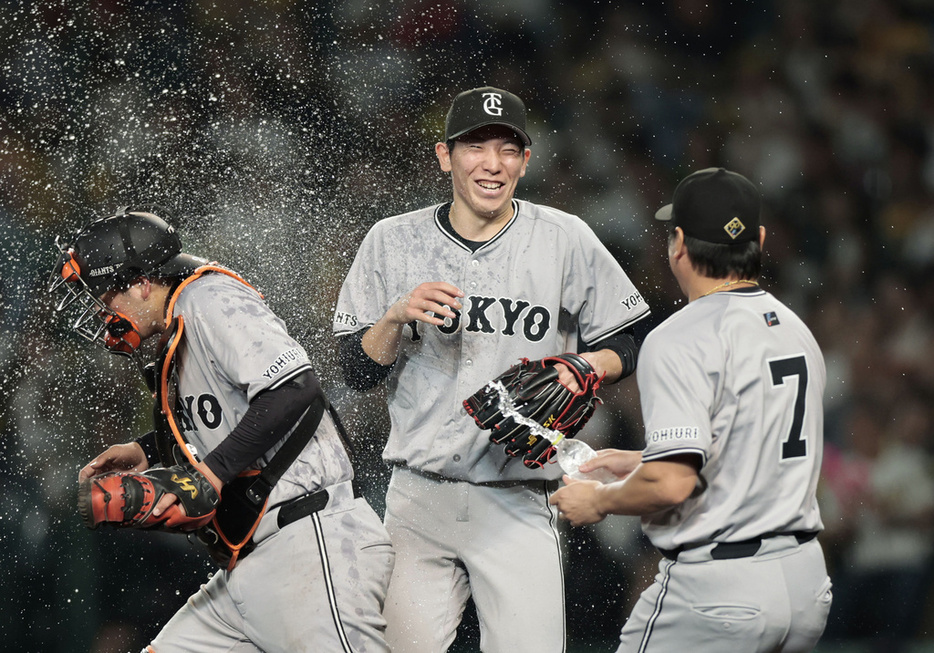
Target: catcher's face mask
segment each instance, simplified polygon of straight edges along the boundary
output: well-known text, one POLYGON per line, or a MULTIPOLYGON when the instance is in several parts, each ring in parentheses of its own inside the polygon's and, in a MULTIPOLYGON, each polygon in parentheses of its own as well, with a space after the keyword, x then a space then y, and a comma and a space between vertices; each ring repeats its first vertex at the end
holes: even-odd
POLYGON ((81 336, 115 354, 135 357, 142 340, 138 329, 131 319, 111 309, 100 299, 94 295, 83 276, 84 271, 75 255, 74 250, 57 238, 55 244, 60 254, 60 258, 50 277, 48 288, 50 293, 62 292, 63 297, 56 307, 56 312, 62 312, 69 308, 76 317, 71 327, 81 336))

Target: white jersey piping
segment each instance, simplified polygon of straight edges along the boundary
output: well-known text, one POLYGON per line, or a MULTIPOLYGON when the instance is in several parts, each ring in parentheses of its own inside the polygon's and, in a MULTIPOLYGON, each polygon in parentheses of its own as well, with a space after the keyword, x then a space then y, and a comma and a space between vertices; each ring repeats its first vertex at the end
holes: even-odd
POLYGON ((558 518, 557 509, 550 502, 550 498, 553 493, 549 491, 549 484, 546 480, 543 484, 545 499, 545 505, 549 512, 549 526, 554 537, 558 555, 559 563, 559 572, 561 583, 561 591, 562 613, 566 618, 562 620, 563 624, 563 641, 561 653, 567 653, 567 647, 566 611, 567 607, 565 598, 566 594, 564 570, 565 566, 561 545, 561 541, 557 526, 558 518))
POLYGON ((664 573, 664 580, 662 581, 660 591, 655 603, 655 608, 653 613, 649 619, 644 631, 642 641, 640 642, 639 653, 645 653, 656 621, 661 614, 663 601, 667 594, 669 581, 671 576, 671 569, 676 563, 672 561, 667 566, 664 573))
POLYGON ((338 609, 336 595, 330 569, 329 560, 323 532, 323 528, 319 514, 315 513, 311 515, 314 526, 316 538, 322 565, 322 569, 328 601, 337 634, 341 642, 342 650, 346 653, 352 653, 352 648, 343 626, 338 609))
POLYGON ((633 317, 624 323, 602 333, 588 341, 584 341, 584 345, 590 346, 593 344, 612 336, 622 331, 651 314, 651 310, 647 303, 644 311, 638 315, 633 317))
POLYGON ((676 455, 687 454, 696 454, 701 456, 702 460, 702 466, 706 464, 707 460, 707 455, 704 450, 696 448, 684 448, 682 449, 677 449, 667 450, 653 454, 643 456, 642 458, 643 462, 648 461, 652 461, 665 458, 676 455))

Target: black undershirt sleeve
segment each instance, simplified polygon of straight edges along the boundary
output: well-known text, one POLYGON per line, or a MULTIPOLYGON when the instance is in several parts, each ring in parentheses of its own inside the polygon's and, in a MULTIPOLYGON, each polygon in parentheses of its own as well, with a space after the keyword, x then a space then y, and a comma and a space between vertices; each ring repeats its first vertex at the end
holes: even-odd
POLYGON ((326 399, 318 380, 312 372, 306 370, 273 389, 264 391, 254 398, 242 420, 219 445, 205 457, 204 462, 225 485, 267 452, 293 428, 307 409, 317 413, 319 422, 326 408, 326 399))
POLYGON ((368 329, 363 329, 340 338, 339 345, 338 360, 343 372, 344 380, 347 386, 356 391, 366 391, 376 386, 390 374, 393 364, 387 365, 382 365, 374 360, 362 349, 362 338, 368 329))
POLYGON ((135 442, 141 446, 148 462, 149 466, 152 467, 160 463, 160 461, 156 441, 156 431, 150 431, 136 438, 135 442))
POLYGON ((628 328, 589 345, 582 343, 581 351, 597 351, 603 349, 610 349, 618 355, 622 364, 622 373, 614 383, 629 376, 635 371, 638 355, 639 345, 636 340, 636 336, 632 328, 628 328))

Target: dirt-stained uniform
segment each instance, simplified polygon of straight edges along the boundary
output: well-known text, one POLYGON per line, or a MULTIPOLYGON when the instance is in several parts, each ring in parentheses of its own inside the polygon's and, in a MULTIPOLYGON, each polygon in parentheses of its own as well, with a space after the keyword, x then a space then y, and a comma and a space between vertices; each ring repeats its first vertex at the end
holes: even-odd
POLYGON ((481 244, 467 244, 454 232, 446 218, 451 204, 438 205, 379 221, 365 237, 343 285, 332 326, 337 336, 359 333, 375 323, 402 295, 424 282, 443 280, 464 290, 463 308, 441 327, 415 321, 405 327, 399 353, 388 379, 388 402, 392 425, 383 458, 393 466, 384 519, 398 555, 386 607, 387 637, 396 651, 444 651, 452 642, 468 596, 473 595, 481 625, 481 648, 491 652, 564 651, 564 591, 556 512, 547 503, 561 473, 556 464, 532 471, 502 452, 464 411, 461 401, 524 356, 533 359, 585 347, 617 334, 648 314, 649 307, 615 259, 580 218, 549 207, 513 199, 514 217, 493 239, 481 244))
MULTIPOLYGON (((383 525, 363 498, 355 498, 351 483, 354 473, 331 415, 325 412, 313 438, 273 488, 268 504, 274 507, 264 516, 253 538, 258 546, 231 571, 219 570, 164 627, 150 647, 155 653, 211 651, 387 651, 382 639, 383 619, 379 612, 392 566, 392 551, 383 525), (281 529, 277 522, 279 504, 325 488, 331 496, 326 507, 281 529)), ((272 313, 255 290, 225 274, 206 274, 181 290, 173 311, 185 319, 185 340, 178 359, 179 422, 187 439, 201 452, 211 452, 238 424, 255 396, 276 387, 310 367, 306 351, 288 335, 284 323, 272 313)), ((276 447, 253 466, 262 467, 275 452, 276 447)))
MULTIPOLYGON (((231 271, 181 252, 181 241, 172 227, 151 213, 125 211, 87 224, 68 242, 55 241, 61 254, 50 279, 50 291, 65 293, 57 309, 76 312, 73 330, 112 352, 135 359, 157 394, 156 429, 130 442, 113 445, 78 472, 83 489, 93 487, 95 478, 160 466, 195 472, 221 496, 214 525, 222 533, 221 512, 226 526, 240 521, 254 526, 261 510, 248 511, 235 490, 248 480, 261 507, 269 487, 267 508, 252 537, 255 547, 227 551, 228 559, 160 631, 147 650, 159 653, 212 653, 224 651, 385 653, 383 606, 394 557, 387 531, 365 499, 357 497, 352 485, 354 471, 341 434, 305 352, 255 289, 231 271), (154 374, 147 373, 140 343, 161 334, 154 374), (288 457, 274 457, 282 449, 288 457)), ((178 509, 174 491, 150 500, 153 513, 178 509)), ((99 498, 104 502, 127 502, 120 509, 138 500, 124 487, 99 498)), ((199 493, 190 482, 177 484, 179 491, 199 493)), ((212 557, 218 560, 219 538, 212 541, 212 557)), ((208 527, 198 525, 199 540, 208 527)))

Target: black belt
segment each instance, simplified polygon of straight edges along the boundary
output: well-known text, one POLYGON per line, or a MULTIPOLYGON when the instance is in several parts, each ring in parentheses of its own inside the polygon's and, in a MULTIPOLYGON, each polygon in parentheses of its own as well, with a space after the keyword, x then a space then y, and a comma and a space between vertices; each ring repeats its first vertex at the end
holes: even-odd
POLYGON ((330 497, 327 489, 322 489, 315 492, 298 497, 287 502, 281 505, 277 517, 277 522, 280 529, 296 521, 319 511, 327 505, 330 497))
MULTIPOLYGON (((294 522, 317 512, 327 506, 330 496, 326 488, 298 497, 281 504, 277 517, 277 522, 280 529, 294 522)), ((354 478, 352 485, 354 499, 363 496, 354 478)))
MULTIPOLYGON (((811 531, 793 531, 795 532, 773 533, 765 534, 761 536, 738 542, 719 542, 710 551, 711 558, 715 560, 734 559, 754 556, 758 551, 763 541, 769 539, 780 536, 794 536, 799 545, 814 539, 818 533, 811 531)), ((675 549, 659 549, 663 556, 671 560, 676 560, 681 552, 710 544, 708 541, 707 543, 683 545, 675 549)))
MULTIPOLYGON (((524 487, 539 490, 541 487, 542 479, 524 479, 497 481, 489 481, 477 482, 464 479, 449 478, 440 474, 419 469, 402 464, 396 464, 393 469, 400 469, 405 470, 413 474, 438 483, 466 483, 474 486, 496 488, 505 488, 524 487)), ((543 481, 547 484, 553 485, 556 490, 560 482, 557 479, 543 481)))

